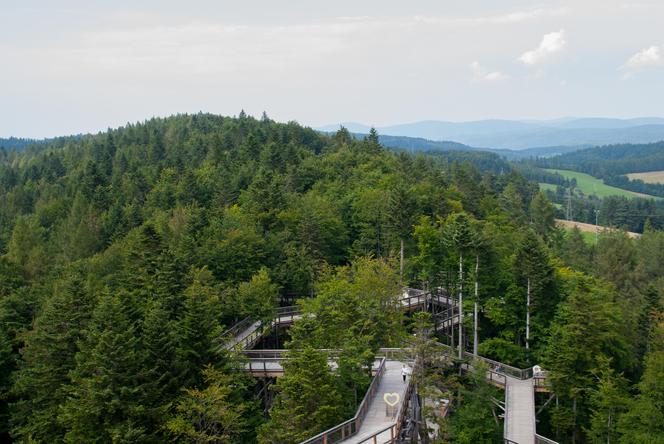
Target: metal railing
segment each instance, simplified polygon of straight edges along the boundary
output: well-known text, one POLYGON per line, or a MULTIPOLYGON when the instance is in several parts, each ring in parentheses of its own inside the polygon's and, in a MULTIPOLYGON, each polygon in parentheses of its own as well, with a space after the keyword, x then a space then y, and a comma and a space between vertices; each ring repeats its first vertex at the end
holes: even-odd
POLYGON ((369 409, 370 404, 377 391, 385 371, 385 365, 386 359, 382 358, 377 371, 363 399, 358 408, 354 417, 311 438, 299 444, 331 444, 339 442, 357 433, 359 430, 369 409))
POLYGON ((507 438, 508 430, 508 414, 509 410, 507 404, 508 404, 509 396, 509 386, 505 383, 504 387, 505 389, 505 393, 504 391, 505 396, 504 411, 504 420, 503 427, 504 425, 503 434, 504 440, 506 444, 513 443, 513 441, 512 441, 507 438))
POLYGON ((291 318, 292 320, 292 316, 295 316, 301 314, 301 308, 296 305, 294 306, 278 307, 276 311, 276 318, 291 318))
POLYGON ((557 442, 548 438, 542 436, 538 434, 535 434, 535 444, 558 444, 557 442))
POLYGON ((219 337, 223 339, 224 338, 234 338, 243 331, 254 323, 257 322, 249 317, 246 317, 232 326, 232 327, 222 333, 219 337))

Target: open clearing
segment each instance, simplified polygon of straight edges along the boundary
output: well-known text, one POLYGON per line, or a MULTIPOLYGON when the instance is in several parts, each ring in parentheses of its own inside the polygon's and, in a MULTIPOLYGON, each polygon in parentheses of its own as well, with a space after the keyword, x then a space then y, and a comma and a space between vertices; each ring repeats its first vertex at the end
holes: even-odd
POLYGON ((577 188, 585 194, 588 195, 595 195, 599 197, 620 196, 630 198, 638 197, 645 198, 660 199, 656 197, 644 194, 629 191, 604 184, 602 180, 587 174, 569 170, 547 169, 547 171, 560 174, 567 179, 575 178, 577 183, 577 188))
POLYGON ((647 172, 637 173, 630 173, 626 176, 631 180, 640 180, 646 183, 653 183, 664 184, 664 171, 658 171, 647 172))
POLYGON ((545 191, 551 191, 555 193, 557 189, 557 185, 540 182, 539 185, 540 190, 545 191))
MULTIPOLYGON (((619 230, 610 227, 600 226, 596 227, 595 225, 581 222, 573 221, 569 221, 560 219, 556 219, 556 223, 566 229, 572 230, 576 225, 582 233, 589 233, 592 235, 593 239, 590 239, 590 237, 584 236, 584 239, 590 240, 594 243, 594 235, 598 227, 600 234, 604 231, 617 231, 619 230)), ((637 238, 641 236, 641 234, 633 232, 626 232, 627 235, 632 238, 637 238)))

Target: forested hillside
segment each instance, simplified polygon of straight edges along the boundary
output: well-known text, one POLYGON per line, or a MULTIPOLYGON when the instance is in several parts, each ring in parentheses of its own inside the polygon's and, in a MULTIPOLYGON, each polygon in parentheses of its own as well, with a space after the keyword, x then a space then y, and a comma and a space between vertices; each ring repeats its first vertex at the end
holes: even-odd
MULTIPOLYGON (((664 439, 664 418, 662 294, 664 290, 664 234, 650 230, 637 242, 619 234, 604 235, 596 247, 587 246, 576 231, 567 237, 554 227, 553 207, 534 183, 475 154, 459 159, 385 150, 375 134, 357 141, 344 128, 329 137, 294 123, 282 124, 241 114, 236 118, 199 114, 156 119, 90 136, 56 140, 35 150, 0 156, 0 434, 17 442, 233 442, 292 443, 349 418, 368 383, 366 368, 379 347, 397 345, 407 335, 403 312, 385 310, 385 300, 403 285, 465 289, 468 313, 480 306, 480 354, 519 366, 541 363, 549 370, 558 401, 544 410, 539 428, 561 442, 654 442, 664 439), (285 365, 286 374, 276 383, 271 411, 266 416, 255 393, 256 381, 239 369, 238 357, 219 349, 218 335, 243 317, 269 320, 282 300, 300 298, 306 315, 291 328, 294 352, 285 365), (329 370, 324 348, 343 351, 338 373, 329 370), (401 273, 399 259, 402 247, 406 259, 401 273)), ((454 411, 446 423, 443 439, 452 442, 490 442, 501 434, 488 388, 474 391, 454 378, 435 383, 451 389, 454 411)))

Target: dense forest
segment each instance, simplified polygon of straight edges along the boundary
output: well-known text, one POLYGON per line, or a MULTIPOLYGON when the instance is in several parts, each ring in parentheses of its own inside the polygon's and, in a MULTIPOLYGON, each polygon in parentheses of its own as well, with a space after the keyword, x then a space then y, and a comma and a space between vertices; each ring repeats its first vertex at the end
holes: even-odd
POLYGON ((35 145, 49 142, 46 140, 38 140, 22 138, 11 137, 9 138, 0 138, 0 150, 19 150, 31 145, 35 145))
POLYGON ((664 142, 646 144, 629 144, 611 145, 586 149, 548 158, 538 158, 533 162, 539 167, 571 170, 583 172, 601 179, 607 184, 632 191, 660 197, 664 197, 664 185, 652 183, 645 183, 640 180, 630 180, 625 174, 632 173, 664 170, 664 142))
MULTIPOLYGON (((561 442, 664 443, 664 252, 664 234, 650 226, 638 241, 619 233, 601 235, 596 247, 585 244, 579 232, 565 233, 554 226, 554 208, 535 183, 493 158, 474 153, 431 155, 385 150, 374 131, 360 141, 343 128, 328 136, 293 123, 282 124, 241 114, 235 118, 201 114, 155 119, 94 135, 54 140, 27 151, 2 151, 0 159, 0 432, 6 441, 55 443, 103 442, 296 443, 350 417, 370 380, 367 370, 379 347, 399 346, 412 331, 426 331, 426 316, 405 320, 402 311, 385 309, 402 285, 464 289, 467 313, 480 306, 480 354, 517 366, 539 364, 548 370, 557 401, 544 408, 537 430, 561 442), (278 305, 297 298, 306 315, 291 327, 285 374, 271 388, 275 401, 266 413, 256 392, 257 382, 242 371, 241 357, 219 348, 219 334, 242 318, 270 319, 278 305), (324 349, 339 349, 337 372, 330 369, 324 349)), ((436 389, 452 399, 453 412, 442 424, 441 442, 500 442, 502 434, 491 399, 502 396, 486 383, 481 369, 463 376, 422 374, 421 390, 436 389)), ((419 333, 415 349, 425 350, 433 339, 419 333)))

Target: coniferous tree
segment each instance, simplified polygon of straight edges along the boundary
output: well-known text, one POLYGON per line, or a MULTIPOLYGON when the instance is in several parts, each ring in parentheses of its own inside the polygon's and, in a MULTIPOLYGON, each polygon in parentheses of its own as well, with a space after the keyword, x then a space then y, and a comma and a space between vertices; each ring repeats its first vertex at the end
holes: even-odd
POLYGON ((526 329, 525 338, 525 346, 529 349, 531 342, 532 317, 534 312, 539 320, 542 328, 546 326, 546 321, 552 318, 557 301, 551 300, 552 294, 550 287, 552 283, 552 270, 548 263, 548 255, 545 245, 534 231, 528 230, 517 246, 516 254, 514 260, 514 268, 520 285, 526 289, 525 320, 526 329))
POLYGON ((657 443, 664 443, 664 379, 661 375, 664 375, 664 323, 660 321, 652 338, 651 349, 645 360, 645 370, 638 385, 639 395, 628 404, 628 410, 619 420, 618 430, 622 433, 619 443, 634 444, 657 443))
POLYGON ((612 368, 619 373, 628 369, 629 364, 626 340, 620 332, 620 311, 609 288, 601 283, 577 273, 573 273, 566 277, 570 291, 567 301, 560 305, 550 333, 544 354, 544 367, 550 371, 549 379, 556 394, 560 397, 562 402, 553 409, 553 422, 559 432, 564 432, 573 439, 579 439, 581 430, 589 427, 589 391, 598 384, 594 376, 602 367, 600 362, 611 362, 612 368))
POLYGON ((201 383, 201 371, 206 365, 214 364, 218 357, 214 352, 215 339, 220 333, 221 328, 219 322, 222 314, 220 308, 222 304, 220 296, 220 290, 213 284, 214 280, 207 268, 192 270, 193 282, 184 292, 183 312, 174 327, 177 333, 178 346, 177 351, 178 367, 182 373, 181 378, 182 385, 191 386, 201 383))
POLYGON ((458 279, 457 283, 458 287, 459 321, 458 326, 459 330, 458 337, 458 348, 459 358, 462 359, 464 348, 463 322, 464 316, 463 299, 464 293, 464 289, 463 285, 465 277, 464 272, 464 255, 476 244, 476 236, 471 227, 470 220, 465 213, 457 213, 449 217, 444 228, 444 242, 447 246, 458 254, 458 279))
POLYGON ((259 430, 259 442, 263 444, 285 444, 302 441, 340 422, 343 418, 342 400, 335 388, 335 379, 329 367, 327 355, 323 352, 309 347, 303 349, 291 351, 288 358, 284 363, 284 375, 277 382, 276 387, 277 393, 270 415, 269 421, 259 430))
POLYGON ((64 434, 63 424, 57 420, 61 406, 67 399, 69 389, 72 383, 70 373, 76 366, 75 356, 79 349, 79 342, 83 337, 90 320, 90 316, 95 298, 86 288, 79 276, 73 274, 56 283, 53 296, 46 302, 31 331, 25 338, 25 343, 21 353, 22 362, 15 376, 13 391, 18 400, 12 406, 12 435, 26 441, 31 439, 43 442, 61 442, 64 434))
POLYGON ((166 426, 169 432, 175 439, 198 444, 222 444, 236 442, 247 425, 243 417, 247 406, 235 404, 231 396, 233 391, 231 378, 210 366, 203 369, 203 375, 205 387, 201 389, 195 388, 186 389, 176 402, 174 415, 167 421, 166 426))
POLYGON ((415 203, 411 191, 405 184, 405 179, 400 181, 390 190, 389 195, 388 220, 393 231, 400 243, 400 276, 403 283, 404 277, 404 248, 405 239, 411 234, 415 211, 415 203))
POLYGON ((59 417, 66 430, 65 442, 151 442, 148 418, 149 414, 143 402, 146 398, 145 383, 145 359, 140 344, 139 327, 136 319, 132 319, 132 296, 126 293, 115 295, 105 292, 95 310, 86 335, 80 344, 80 350, 76 357, 76 367, 71 373, 72 385, 59 417))

